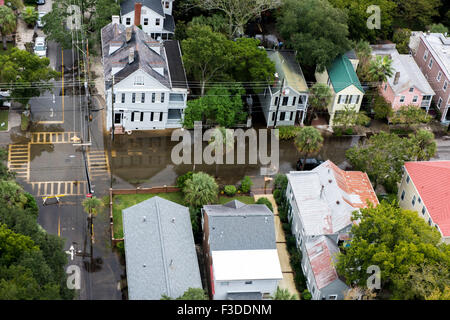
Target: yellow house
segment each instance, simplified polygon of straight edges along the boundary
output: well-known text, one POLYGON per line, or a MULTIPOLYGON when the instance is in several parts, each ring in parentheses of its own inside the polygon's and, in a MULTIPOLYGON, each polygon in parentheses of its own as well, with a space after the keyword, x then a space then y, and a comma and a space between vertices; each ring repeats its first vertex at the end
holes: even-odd
POLYGON ((398 200, 401 207, 408 210, 417 211, 419 216, 423 218, 430 226, 433 226, 441 233, 442 241, 450 244, 450 161, 422 161, 420 162, 406 162, 404 166, 404 174, 398 192, 398 200))
POLYGON ((356 73, 357 66, 359 61, 353 51, 346 54, 338 56, 334 61, 331 66, 321 73, 317 72, 315 74, 316 82, 327 84, 330 88, 333 94, 332 100, 328 106, 328 112, 330 116, 329 125, 332 126, 335 113, 343 110, 347 106, 359 112, 364 92, 356 73))

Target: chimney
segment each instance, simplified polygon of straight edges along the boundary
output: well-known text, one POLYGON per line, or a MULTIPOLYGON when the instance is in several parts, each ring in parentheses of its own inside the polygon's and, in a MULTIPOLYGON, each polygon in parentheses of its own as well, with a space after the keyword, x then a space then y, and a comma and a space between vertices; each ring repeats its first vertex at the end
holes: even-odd
POLYGON ((135 55, 134 48, 130 48, 129 52, 128 63, 130 64, 134 62, 135 55))
POLYGON ((129 42, 131 40, 132 32, 132 27, 127 27, 126 30, 126 42, 129 42))
POLYGON ((134 8, 135 15, 134 19, 134 23, 137 27, 138 26, 142 23, 140 22, 141 16, 141 11, 142 3, 138 2, 136 2, 134 8))
POLYGON ((394 81, 394 85, 398 84, 398 83, 400 76, 400 72, 396 72, 395 75, 394 81))
POLYGON ((120 24, 120 16, 116 15, 113 15, 112 18, 112 23, 115 24, 120 24))

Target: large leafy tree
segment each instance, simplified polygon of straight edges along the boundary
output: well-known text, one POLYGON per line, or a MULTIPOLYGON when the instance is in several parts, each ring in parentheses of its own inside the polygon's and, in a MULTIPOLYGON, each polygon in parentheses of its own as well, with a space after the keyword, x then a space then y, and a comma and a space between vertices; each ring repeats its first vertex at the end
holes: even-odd
POLYGON ((344 131, 347 128, 349 128, 357 126, 361 126, 365 125, 370 122, 370 118, 363 112, 357 112, 353 106, 346 105, 343 110, 337 111, 333 120, 333 126, 341 127, 344 131))
POLYGON ((312 67, 317 66, 317 70, 320 72, 330 65, 338 55, 347 52, 351 47, 351 43, 348 37, 349 33, 347 23, 347 17, 344 11, 338 8, 333 7, 327 0, 306 0, 302 1, 294 0, 285 0, 277 20, 278 28, 281 34, 286 41, 288 46, 292 47, 298 51, 298 56, 300 63, 312 67))
POLYGON ((350 35, 350 39, 357 40, 365 39, 363 40, 374 41, 378 35, 379 36, 386 37, 391 30, 392 25, 394 21, 394 17, 396 6, 397 6, 395 2, 391 0, 360 0, 356 1, 352 0, 329 0, 332 5, 345 10, 348 14, 348 22, 350 35), (380 22, 381 24, 380 29, 369 29, 367 26, 367 20, 373 13, 371 12, 367 13, 367 8, 372 5, 375 5, 379 7, 381 16, 380 22))
POLYGON ((203 172, 199 172, 193 174, 192 178, 187 180, 183 189, 183 192, 185 196, 185 200, 190 206, 198 208, 204 205, 213 203, 217 200, 218 194, 218 186, 216 182, 213 177, 203 172))
POLYGON ((412 151, 415 156, 415 161, 427 161, 431 159, 435 155, 437 151, 437 146, 433 132, 424 129, 420 129, 414 134, 409 135, 413 151, 412 151))
POLYGON ((392 65, 392 60, 387 56, 379 56, 379 55, 370 61, 368 71, 368 75, 371 81, 379 83, 386 82, 388 78, 392 76, 394 72, 392 65))
POLYGON ((41 58, 30 52, 14 48, 7 54, 0 56, 0 82, 7 84, 7 88, 11 90, 11 97, 25 106, 31 98, 31 97, 40 96, 41 93, 52 88, 51 80, 60 76, 60 74, 49 67, 50 60, 47 58, 41 58))
POLYGON ((381 283, 382 289, 386 289, 392 293, 392 298, 403 299, 424 299, 435 288, 442 290, 449 284, 450 278, 449 273, 444 271, 450 268, 450 246, 440 243, 440 235, 435 228, 431 227, 414 211, 404 210, 393 204, 383 202, 375 208, 371 207, 354 212, 353 219, 360 222, 353 226, 351 232, 353 236, 350 246, 343 248, 344 252, 337 255, 337 271, 344 276, 348 284, 355 284, 365 289, 369 275, 367 271, 368 267, 374 265, 379 267, 381 272, 381 283), (427 281, 427 277, 432 279, 433 285, 423 289, 427 281))
POLYGON ((441 0, 393 0, 397 5, 396 18, 411 29, 416 30, 422 30, 431 23, 434 17, 439 16, 439 12, 438 10, 441 5, 441 0))
POLYGON ((238 0, 190 0, 189 2, 193 5, 202 9, 223 12, 227 18, 228 26, 228 35, 230 39, 235 36, 242 35, 244 32, 245 25, 251 20, 260 16, 262 12, 278 7, 282 1, 278 0, 248 0, 244 1, 238 0))
POLYGON ((183 60, 186 72, 194 78, 194 80, 200 82, 201 96, 204 95, 206 86, 210 81, 219 77, 228 70, 234 59, 232 52, 233 42, 229 41, 223 34, 212 31, 211 27, 203 25, 194 25, 187 30, 187 39, 182 41, 183 60))
POLYGON ((310 126, 306 126, 301 129, 297 134, 296 139, 295 137, 294 143, 299 152, 304 155, 304 160, 302 166, 302 171, 306 161, 307 157, 311 154, 319 152, 323 145, 323 138, 319 130, 315 128, 310 126))
POLYGON ((0 6, 0 35, 2 38, 3 46, 3 50, 7 50, 6 37, 8 35, 9 35, 15 31, 16 27, 16 17, 12 9, 8 7, 3 5, 4 6, 0 6))
POLYGON ((410 49, 409 47, 409 43, 411 35, 411 30, 407 28, 399 28, 394 31, 393 38, 393 42, 396 43, 396 48, 400 54, 409 54, 410 49))
POLYGON ((197 99, 188 101, 184 119, 184 126, 188 128, 193 128, 195 121, 201 121, 208 124, 217 124, 223 127, 230 128, 240 123, 246 119, 247 114, 244 110, 242 98, 245 92, 241 86, 235 85, 228 89, 224 87, 217 87, 209 89, 206 95, 197 99))

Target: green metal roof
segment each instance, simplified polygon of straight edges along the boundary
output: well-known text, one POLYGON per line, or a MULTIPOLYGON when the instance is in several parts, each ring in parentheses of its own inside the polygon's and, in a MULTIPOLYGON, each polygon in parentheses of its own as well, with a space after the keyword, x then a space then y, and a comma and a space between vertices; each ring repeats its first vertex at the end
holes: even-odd
POLYGON ((341 91, 351 85, 355 85, 360 91, 364 93, 364 91, 350 61, 347 56, 341 55, 336 58, 332 64, 328 69, 328 73, 335 92, 337 93, 341 91))

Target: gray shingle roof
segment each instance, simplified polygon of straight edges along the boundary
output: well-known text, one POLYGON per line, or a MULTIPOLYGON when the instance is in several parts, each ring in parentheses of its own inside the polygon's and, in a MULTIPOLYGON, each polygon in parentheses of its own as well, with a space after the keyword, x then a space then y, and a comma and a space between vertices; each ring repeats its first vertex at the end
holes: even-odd
POLYGON ((135 3, 138 2, 142 3, 142 5, 147 7, 152 10, 161 15, 164 16, 164 13, 162 5, 161 0, 142 0, 138 1, 134 0, 122 0, 120 4, 121 8, 121 14, 124 15, 134 10, 135 3))
POLYGON ((105 80, 107 89, 111 86, 112 68, 122 67, 123 69, 114 75, 117 83, 139 69, 143 70, 162 84, 169 88, 171 87, 165 52, 164 45, 158 41, 154 40, 147 34, 139 28, 135 26, 131 26, 132 30, 132 35, 130 41, 126 43, 126 27, 120 24, 110 23, 102 29, 102 50, 104 73, 105 80), (134 49, 135 57, 133 62, 129 65, 128 60, 130 49, 134 49), (157 72, 154 68, 164 68, 164 76, 157 72), (110 47, 113 46, 121 47, 110 54, 110 47), (159 47, 160 53, 155 52, 151 47, 159 47))
POLYGON ((208 213, 210 248, 211 251, 224 250, 246 250, 269 249, 276 249, 276 244, 274 222, 274 218, 273 214, 265 205, 261 204, 246 205, 241 202, 235 200, 224 205, 206 205, 202 208, 208 213))
POLYGON ((165 30, 173 33, 175 30, 175 24, 173 16, 171 15, 166 14, 164 20, 163 25, 163 29, 165 30))
POLYGON ((123 210, 123 223, 125 246, 128 292, 130 300, 159 300, 163 294, 176 298, 180 296, 189 288, 202 288, 197 257, 195 247, 188 208, 156 196, 123 210))

